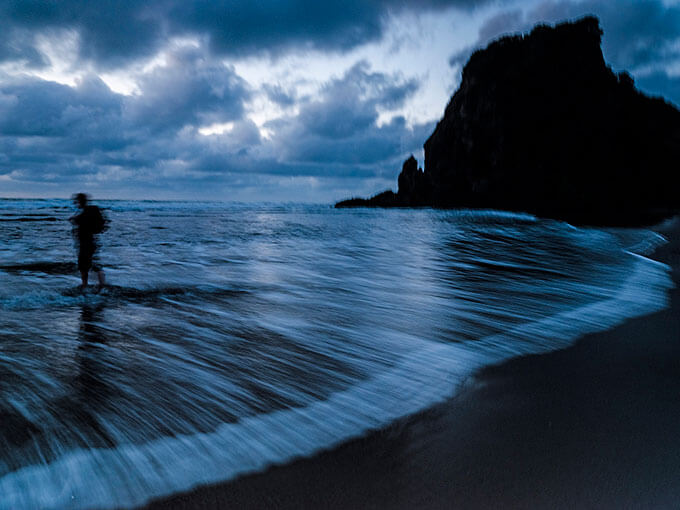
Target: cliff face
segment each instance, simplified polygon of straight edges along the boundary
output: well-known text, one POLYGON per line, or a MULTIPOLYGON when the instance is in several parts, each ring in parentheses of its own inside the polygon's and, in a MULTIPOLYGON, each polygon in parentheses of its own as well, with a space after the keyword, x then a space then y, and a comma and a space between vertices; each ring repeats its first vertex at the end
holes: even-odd
POLYGON ((538 26, 528 35, 505 37, 474 53, 464 68, 461 85, 448 104, 444 116, 425 144, 425 172, 419 175, 404 165, 394 206, 479 207, 527 211, 540 215, 587 223, 642 222, 667 214, 680 206, 680 111, 660 99, 647 97, 635 90, 632 79, 626 72, 616 76, 605 64, 600 47, 602 31, 596 18, 588 17, 572 23, 564 23, 554 27, 538 26))

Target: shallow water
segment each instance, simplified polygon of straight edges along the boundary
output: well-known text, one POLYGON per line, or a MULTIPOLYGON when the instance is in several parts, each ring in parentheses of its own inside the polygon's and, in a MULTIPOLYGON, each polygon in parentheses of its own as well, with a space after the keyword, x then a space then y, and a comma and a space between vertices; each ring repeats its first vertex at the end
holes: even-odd
POLYGON ((477 368, 518 354, 556 349, 587 332, 608 328, 627 318, 664 308, 670 283, 667 267, 644 257, 664 239, 646 230, 610 231, 578 228, 525 215, 483 211, 386 210, 335 210, 326 206, 159 202, 101 202, 112 228, 101 236, 101 259, 111 286, 98 295, 80 296, 68 215, 73 214, 68 201, 0 201, 0 508, 106 508, 140 505, 151 498, 226 479, 331 446, 446 399, 477 368))

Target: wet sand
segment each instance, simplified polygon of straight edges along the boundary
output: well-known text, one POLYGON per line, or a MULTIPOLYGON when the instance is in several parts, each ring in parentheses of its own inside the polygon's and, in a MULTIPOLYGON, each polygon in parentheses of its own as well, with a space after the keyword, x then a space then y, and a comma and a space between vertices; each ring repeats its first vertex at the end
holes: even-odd
POLYGON ((583 337, 569 348, 551 353, 521 357, 483 370, 468 381, 457 395, 445 403, 329 451, 222 484, 201 488, 152 503, 149 509, 284 508, 675 508, 680 500, 680 294, 680 221, 676 218, 672 225, 659 229, 670 240, 652 256, 672 266, 674 283, 669 309, 627 322, 611 330, 583 337))

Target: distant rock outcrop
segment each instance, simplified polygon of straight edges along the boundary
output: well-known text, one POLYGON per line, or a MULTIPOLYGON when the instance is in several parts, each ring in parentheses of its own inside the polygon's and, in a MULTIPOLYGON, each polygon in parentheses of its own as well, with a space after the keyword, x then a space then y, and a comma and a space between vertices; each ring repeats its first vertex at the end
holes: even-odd
POLYGON ((398 207, 399 205, 397 198, 397 194, 390 190, 387 190, 368 199, 358 198, 353 198, 341 201, 335 204, 335 208, 366 207, 398 207))
POLYGON ((390 190, 378 194, 368 199, 354 198, 336 203, 336 207, 340 208, 345 207, 405 207, 426 206, 430 204, 429 185, 425 181, 425 176, 423 170, 418 168, 417 161, 412 154, 404 163, 398 179, 399 192, 396 194, 390 190))
POLYGON ((398 178, 398 195, 402 203, 411 206, 425 206, 431 204, 431 193, 430 195, 431 186, 427 177, 422 169, 418 168, 417 161, 412 154, 404 163, 400 174, 398 178))
POLYGON ((480 207, 522 211, 582 223, 635 223, 653 221, 680 209, 680 111, 660 98, 650 98, 637 91, 628 73, 615 74, 605 63, 600 47, 602 33, 597 18, 587 17, 574 22, 564 23, 552 27, 539 25, 526 35, 504 37, 473 54, 463 70, 461 85, 447 105, 444 116, 425 144, 425 172, 420 171, 413 156, 407 160, 399 177, 399 193, 385 192, 361 203, 339 202, 336 206, 358 205, 387 207, 396 206, 430 206, 443 208, 480 207))

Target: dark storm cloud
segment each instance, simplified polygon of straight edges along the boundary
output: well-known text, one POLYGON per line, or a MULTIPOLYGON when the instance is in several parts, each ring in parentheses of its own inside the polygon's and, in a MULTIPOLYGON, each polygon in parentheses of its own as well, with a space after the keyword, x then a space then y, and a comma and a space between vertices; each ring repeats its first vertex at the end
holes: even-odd
POLYGON ((0 62, 9 61, 20 62, 31 68, 41 68, 48 64, 47 60, 35 47, 35 39, 33 34, 27 30, 20 30, 8 28, 5 32, 0 40, 0 62))
MULTIPOLYGON (((283 153, 293 162, 324 164, 332 163, 345 165, 350 169, 361 166, 364 174, 397 176, 401 163, 400 159, 408 152, 418 152, 424 141, 431 133, 435 123, 427 123, 415 126, 412 131, 407 128, 403 118, 397 117, 389 123, 379 127, 372 127, 352 136, 341 139, 325 138, 311 134, 306 137, 297 139, 294 143, 290 143, 283 153)), ((341 169, 334 169, 335 175, 345 175, 341 169)))
POLYGON ((360 62, 348 70, 342 77, 330 80, 316 97, 301 99, 299 113, 272 121, 266 126, 272 133, 271 139, 261 139, 255 125, 245 119, 233 123, 232 128, 223 134, 204 137, 193 132, 179 133, 172 145, 176 157, 184 162, 187 167, 217 180, 238 174, 335 178, 395 178, 401 165, 402 159, 410 152, 420 152, 424 139, 432 132, 434 122, 408 127, 403 117, 396 116, 381 126, 377 125, 380 108, 400 107, 417 89, 415 81, 396 75, 372 72, 366 62, 360 62))
POLYGON ((79 48, 81 56, 99 62, 105 67, 122 64, 130 59, 153 54, 162 41, 164 21, 163 17, 170 1, 153 1, 141 2, 130 0, 103 0, 99 1, 77 0, 56 1, 52 0, 5 0, 0 5, 0 14, 5 28, 15 27, 24 30, 48 34, 52 31, 63 29, 74 30, 78 33, 80 40, 79 48))
POLYGON ((307 98, 300 104, 299 113, 272 121, 266 126, 273 134, 270 140, 248 139, 239 135, 244 131, 237 122, 228 134, 201 138, 187 145, 182 157, 192 167, 205 172, 305 176, 346 178, 351 177, 374 177, 395 178, 404 157, 410 152, 420 152, 423 142, 434 128, 434 121, 409 127, 402 116, 394 116, 388 123, 377 125, 380 108, 399 108, 417 89, 415 81, 396 75, 372 72, 366 62, 359 62, 339 78, 330 80, 314 98, 307 98))
POLYGON ((332 80, 324 86, 318 97, 301 106, 297 127, 307 133, 312 133, 324 138, 340 139, 360 133, 377 122, 380 108, 387 109, 399 107, 419 88, 415 79, 403 80, 398 76, 370 71, 369 63, 362 61, 350 68, 342 78, 332 80))
POLYGON ((132 59, 153 55, 169 37, 191 35, 207 39, 213 50, 220 54, 238 56, 265 53, 275 55, 297 47, 344 51, 381 38, 389 15, 407 10, 420 11, 450 7, 471 8, 487 2, 471 0, 339 0, 321 2, 314 0, 275 0, 244 2, 236 0, 209 0, 189 1, 167 0, 101 0, 97 1, 79 0, 6 0, 0 4, 4 41, 0 46, 0 59, 29 60, 36 65, 41 59, 30 38, 23 37, 26 31, 48 34, 56 30, 73 30, 78 34, 80 56, 103 68, 121 66, 132 59))
MULTIPOLYGON (((556 22, 592 14, 598 16, 604 31, 603 42, 603 51, 606 61, 616 70, 629 70, 636 76, 638 82, 647 93, 661 94, 680 105, 680 90, 677 86, 677 81, 667 77, 666 67, 680 62, 680 5, 665 5, 661 0, 591 0, 579 1, 563 0, 543 2, 526 12, 516 9, 499 12, 488 19, 480 28, 478 42, 474 47, 484 46, 491 40, 507 33, 529 31, 537 22, 556 22)), ((450 62, 452 66, 465 62, 474 48, 472 47, 451 57, 450 62)))
POLYGON ((471 8, 488 2, 479 0, 334 0, 321 2, 313 0, 302 0, 246 2, 231 0, 202 0, 193 2, 177 2, 167 16, 174 33, 189 32, 208 35, 213 50, 221 54, 242 55, 263 52, 275 55, 294 47, 305 47, 323 50, 344 51, 381 38, 389 15, 409 10, 420 11, 439 9, 450 7, 471 8))
POLYGON ((145 141, 160 143, 166 141, 158 133, 165 130, 170 136, 187 126, 195 127, 213 122, 239 121, 244 115, 244 103, 249 97, 250 93, 246 84, 232 68, 203 58, 198 50, 186 49, 169 54, 167 65, 158 68, 143 76, 139 84, 139 95, 123 96, 112 91, 98 77, 88 77, 72 87, 34 78, 4 82, 0 86, 0 133, 5 135, 63 137, 64 150, 114 150, 145 141))
POLYGON ((399 152, 400 144, 406 130, 404 120, 397 117, 388 124, 378 127, 377 122, 382 109, 389 110, 399 107, 418 90, 418 83, 414 80, 372 71, 366 62, 359 62, 347 71, 342 77, 332 80, 325 85, 318 96, 300 105, 300 112, 296 117, 275 122, 270 126, 277 132, 273 142, 278 152, 291 161, 360 164, 371 164, 382 161, 399 152))
POLYGON ((283 107, 288 107, 293 106, 296 102, 296 94, 294 90, 289 91, 285 90, 281 85, 264 84, 263 88, 268 98, 273 102, 283 107))
POLYGON ((327 82, 316 96, 302 98, 294 114, 285 115, 269 125, 271 138, 263 139, 257 126, 244 115, 244 103, 252 93, 231 67, 211 63, 197 51, 187 50, 169 56, 166 65, 150 72, 140 83, 139 93, 129 96, 118 95, 96 76, 86 77, 73 87, 30 77, 0 79, 0 175, 11 175, 13 186, 25 185, 42 190, 52 185, 75 186, 84 182, 91 186, 136 188, 150 186, 159 193, 163 183, 179 194, 182 190, 181 181, 193 190, 201 182, 234 183, 237 175, 259 174, 279 177, 324 178, 394 179, 407 153, 420 151, 424 140, 433 128, 433 122, 407 127, 404 117, 394 116, 378 127, 379 112, 399 107, 418 90, 416 80, 372 71, 366 62, 357 63, 342 76, 327 82), (208 136, 199 135, 198 128, 211 121, 229 124, 223 134, 208 136))
POLYGON ((196 152, 204 149, 194 140, 188 141, 184 131, 194 132, 204 123, 233 121, 234 125, 233 141, 243 145, 259 143, 259 132, 252 122, 243 118, 245 101, 250 93, 245 83, 230 67, 210 62, 194 50, 182 50, 169 55, 167 64, 150 72, 140 81, 138 94, 127 96, 115 93, 97 76, 88 76, 73 87, 28 76, 17 78, 0 75, 0 133, 4 158, 0 159, 0 175, 18 171, 19 177, 30 180, 43 180, 53 175, 65 178, 76 175, 92 175, 103 169, 115 168, 119 172, 137 172, 141 169, 152 169, 166 161, 175 161, 188 146, 196 152))
POLYGON ((258 157, 257 153, 242 150, 237 152, 214 151, 207 145, 202 145, 202 150, 197 150, 199 146, 194 147, 191 153, 184 154, 190 167, 213 176, 231 174, 260 174, 269 176, 356 178, 380 178, 395 180, 403 161, 411 152, 418 153, 424 139, 433 131, 434 123, 419 124, 408 130, 401 118, 397 118, 387 125, 371 130, 362 138, 347 139, 334 143, 330 140, 309 138, 299 140, 292 153, 258 157))
POLYGON ((167 65, 158 68, 144 76, 140 84, 141 94, 130 102, 130 114, 134 123, 158 130, 172 130, 185 125, 201 125, 240 119, 244 112, 243 104, 250 96, 247 84, 235 72, 233 68, 209 60, 197 49, 180 49, 171 54, 167 65))
POLYGON ((4 136, 89 138, 93 133, 104 133, 111 134, 118 131, 122 109, 122 98, 113 92, 97 77, 89 77, 81 81, 75 88, 39 79, 26 77, 21 79, 5 79, 0 81, 0 134, 4 136))

